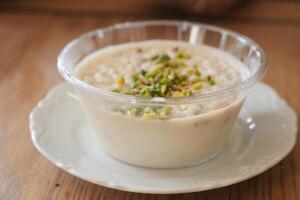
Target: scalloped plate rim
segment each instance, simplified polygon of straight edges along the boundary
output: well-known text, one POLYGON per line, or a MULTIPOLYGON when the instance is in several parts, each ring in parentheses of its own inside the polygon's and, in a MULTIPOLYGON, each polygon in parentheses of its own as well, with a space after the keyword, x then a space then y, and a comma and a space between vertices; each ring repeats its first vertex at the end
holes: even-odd
POLYGON ((297 115, 295 111, 288 105, 286 101, 279 96, 275 90, 266 84, 261 82, 257 83, 267 88, 277 95, 278 101, 284 103, 285 109, 289 112, 293 119, 294 128, 292 126, 292 130, 294 137, 293 143, 289 146, 283 154, 263 168, 260 168, 250 175, 241 175, 238 177, 232 177, 231 179, 224 181, 220 184, 214 183, 214 184, 202 187, 198 185, 191 186, 189 189, 178 189, 174 190, 170 189, 165 190, 163 189, 160 190, 156 189, 146 189, 127 186, 121 185, 114 185, 107 181, 97 180, 89 176, 85 176, 81 173, 75 170, 71 169, 64 165, 59 162, 56 158, 41 147, 38 142, 36 135, 39 134, 34 125, 38 122, 35 116, 39 111, 45 104, 45 102, 49 101, 55 92, 61 88, 67 82, 62 82, 51 89, 44 98, 39 101, 37 105, 33 108, 29 116, 29 128, 31 136, 32 141, 36 149, 47 159, 56 166, 61 169, 66 171, 71 174, 86 181, 105 187, 124 191, 140 193, 157 194, 168 194, 187 193, 204 191, 223 187, 238 183, 256 176, 266 171, 274 166, 287 156, 291 152, 294 147, 296 143, 297 137, 297 115))

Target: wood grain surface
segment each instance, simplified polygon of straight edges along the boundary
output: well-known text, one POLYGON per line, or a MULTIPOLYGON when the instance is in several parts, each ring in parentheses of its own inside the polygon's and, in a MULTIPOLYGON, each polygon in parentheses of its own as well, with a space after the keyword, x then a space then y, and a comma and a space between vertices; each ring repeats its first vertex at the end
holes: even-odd
POLYGON ((57 168, 42 156, 32 145, 28 128, 28 115, 37 102, 55 85, 63 80, 58 74, 56 66, 56 57, 61 48, 71 39, 86 31, 121 21, 163 18, 181 19, 206 22, 222 26, 246 34, 258 42, 266 51, 268 58, 268 71, 264 81, 276 89, 279 93, 299 114, 300 108, 300 1, 292 1, 266 0, 258 3, 252 3, 228 14, 216 17, 207 17, 192 15, 177 16, 173 14, 117 14, 74 11, 64 12, 60 10, 17 8, 4 6, 0 3, 0 98, 0 199, 24 199, 28 200, 53 199, 93 199, 126 200, 134 199, 139 200, 187 200, 210 199, 217 200, 222 199, 229 200, 264 200, 268 199, 289 200, 300 199, 300 149, 299 138, 294 150, 281 162, 266 172, 254 178, 224 188, 197 193, 170 195, 151 195, 132 193, 105 188, 79 179, 57 168))

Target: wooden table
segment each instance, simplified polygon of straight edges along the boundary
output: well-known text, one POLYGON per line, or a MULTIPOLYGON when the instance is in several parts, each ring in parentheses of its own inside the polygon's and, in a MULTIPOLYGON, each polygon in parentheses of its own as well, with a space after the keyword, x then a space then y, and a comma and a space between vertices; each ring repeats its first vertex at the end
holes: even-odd
POLYGON ((56 68, 56 57, 61 48, 71 39, 86 31, 99 27, 126 20, 135 20, 161 18, 176 19, 181 19, 206 22, 229 28, 248 35, 261 44, 267 53, 269 70, 264 80, 278 91, 299 114, 300 112, 300 1, 294 0, 285 1, 277 0, 263 0, 252 2, 243 6, 238 10, 216 17, 204 17, 192 15, 177 16, 171 13, 122 13, 105 13, 92 11, 88 12, 83 10, 76 11, 56 8, 38 7, 10 4, 0 4, 0 92, 1 96, 0 115, 0 199, 107 199, 112 200, 139 199, 144 200, 197 199, 258 199, 288 199, 292 200, 300 199, 300 146, 299 141, 291 154, 276 166, 261 175, 241 183, 219 189, 204 192, 174 195, 150 195, 124 192, 106 188, 79 179, 59 169, 48 161, 33 147, 28 130, 28 115, 37 102, 55 85, 63 80, 59 75, 56 68))

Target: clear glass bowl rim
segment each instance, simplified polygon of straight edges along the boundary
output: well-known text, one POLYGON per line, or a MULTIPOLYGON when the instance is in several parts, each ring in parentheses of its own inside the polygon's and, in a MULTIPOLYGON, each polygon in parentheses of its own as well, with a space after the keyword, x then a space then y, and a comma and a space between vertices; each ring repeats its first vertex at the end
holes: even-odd
POLYGON ((67 43, 58 55, 57 62, 58 71, 65 80, 73 85, 78 86, 91 92, 101 95, 109 96, 113 98, 116 97, 131 102, 145 102, 171 104, 184 103, 192 103, 196 101, 206 100, 212 98, 229 94, 234 91, 241 91, 246 89, 253 85, 261 79, 264 75, 266 71, 266 57, 264 52, 258 44, 248 37, 244 35, 231 30, 208 24, 188 21, 172 20, 147 20, 145 21, 139 21, 119 23, 109 26, 103 28, 99 28, 88 32, 83 34, 67 43), (65 58, 68 51, 81 41, 96 34, 114 31, 114 30, 118 30, 130 28, 136 28, 148 26, 156 26, 154 25, 167 26, 174 26, 180 27, 191 26, 198 26, 203 27, 207 30, 210 30, 231 36, 240 42, 245 44, 249 44, 254 51, 258 52, 260 59, 260 65, 255 73, 250 76, 245 80, 238 84, 222 89, 216 91, 199 94, 188 97, 162 98, 164 97, 149 97, 133 96, 122 94, 117 93, 106 90, 101 89, 91 85, 77 78, 74 74, 64 63, 65 58))

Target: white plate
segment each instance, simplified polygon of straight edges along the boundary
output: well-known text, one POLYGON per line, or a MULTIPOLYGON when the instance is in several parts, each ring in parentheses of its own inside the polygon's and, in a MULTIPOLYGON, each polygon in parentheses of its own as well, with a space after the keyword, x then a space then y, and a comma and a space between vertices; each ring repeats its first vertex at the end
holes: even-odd
POLYGON ((104 186, 121 190, 145 193, 179 193, 199 191, 222 187, 239 182, 252 177, 265 171, 280 161, 291 151, 295 144, 297 131, 297 118, 295 112, 279 97, 275 91, 265 84, 259 83, 252 90, 242 110, 224 149, 216 158, 197 166, 177 169, 155 169, 143 168, 129 165, 116 160, 103 153, 96 143, 83 114, 79 103, 74 99, 73 90, 67 83, 62 83, 51 90, 45 98, 39 102, 30 115, 30 127, 31 135, 34 145, 46 158, 59 167, 76 176, 88 181, 104 186))

